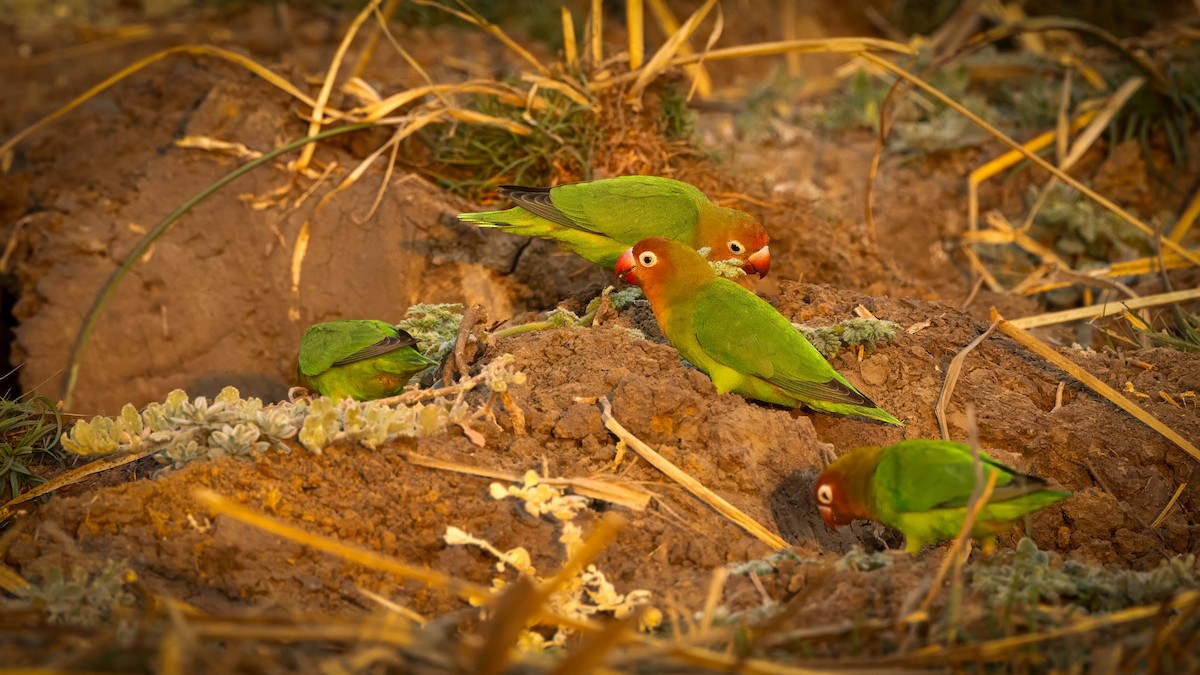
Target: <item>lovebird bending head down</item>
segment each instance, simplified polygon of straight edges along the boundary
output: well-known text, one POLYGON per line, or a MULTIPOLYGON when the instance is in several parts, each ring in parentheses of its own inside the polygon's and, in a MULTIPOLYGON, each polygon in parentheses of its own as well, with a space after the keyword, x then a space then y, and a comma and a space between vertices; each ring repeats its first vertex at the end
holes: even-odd
POLYGON ((415 338, 380 320, 340 320, 315 324, 308 328, 301 339, 297 368, 297 378, 300 384, 310 390, 337 400, 345 398, 366 401, 400 394, 413 376, 437 362, 418 351, 415 338))
POLYGON ((508 210, 459 214, 459 220, 485 227, 496 227, 515 234, 552 240, 561 247, 605 268, 612 269, 621 252, 645 238, 658 236, 676 240, 694 250, 705 249, 709 261, 737 260, 748 274, 766 276, 770 266, 769 237, 758 220, 748 213, 714 204, 698 188, 679 180, 650 176, 626 176, 550 187, 503 186, 497 191, 518 205, 508 210))
POLYGON ((622 254, 614 267, 618 278, 641 286, 666 337, 685 359, 708 375, 720 393, 733 392, 752 399, 790 407, 804 406, 819 412, 859 416, 902 426, 902 422, 876 405, 839 374, 785 317, 754 293, 729 280, 718 277, 708 263, 686 244, 662 238, 648 238, 622 254))
MULTIPOLYGON (((814 484, 814 496, 822 519, 831 530, 857 519, 873 520, 896 528, 906 536, 906 552, 916 554, 925 543, 956 537, 962 528, 976 480, 972 453, 966 444, 937 440, 909 440, 884 447, 876 446, 859 448, 846 453, 830 464, 814 484)), ((1027 514, 1070 496, 1070 491, 1050 490, 1043 479, 1021 473, 980 452, 984 481, 997 474, 993 494, 975 520, 970 535, 983 541, 986 550, 994 544, 994 535, 1007 529, 1016 521, 1027 514)))

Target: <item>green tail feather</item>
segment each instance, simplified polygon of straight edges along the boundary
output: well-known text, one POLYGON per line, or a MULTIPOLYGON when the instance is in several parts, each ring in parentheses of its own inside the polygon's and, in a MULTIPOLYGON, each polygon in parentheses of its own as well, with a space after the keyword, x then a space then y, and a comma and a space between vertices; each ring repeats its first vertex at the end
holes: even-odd
MULTIPOLYGON (((519 227, 537 226, 541 228, 548 226, 554 227, 551 223, 520 207, 514 207, 506 210, 458 214, 457 218, 461 221, 483 227, 519 227)), ((528 236, 538 236, 532 234, 528 236)))
POLYGON ((981 519, 985 521, 1013 521, 1056 502, 1071 496, 1073 492, 1062 490, 1041 490, 1000 502, 993 502, 986 505, 981 514, 981 519))
POLYGON ((818 412, 861 417, 875 420, 898 426, 905 426, 903 422, 880 407, 872 407, 844 404, 804 401, 803 404, 807 407, 818 412))

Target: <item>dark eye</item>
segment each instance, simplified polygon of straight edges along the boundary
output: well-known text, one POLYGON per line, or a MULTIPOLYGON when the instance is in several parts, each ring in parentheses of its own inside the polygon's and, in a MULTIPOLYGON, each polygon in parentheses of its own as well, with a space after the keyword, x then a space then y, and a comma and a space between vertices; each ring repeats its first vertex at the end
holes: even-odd
POLYGON ((819 485, 817 492, 817 498, 819 503, 823 505, 828 505, 832 503, 833 499, 833 490, 831 485, 827 484, 819 485))
POLYGON ((647 267, 651 267, 657 263, 658 259, 656 255, 653 252, 647 251, 642 253, 639 259, 642 266, 647 267))
POLYGON ((728 243, 729 250, 733 253, 738 254, 742 253, 745 249, 743 245, 739 241, 733 240, 728 243))

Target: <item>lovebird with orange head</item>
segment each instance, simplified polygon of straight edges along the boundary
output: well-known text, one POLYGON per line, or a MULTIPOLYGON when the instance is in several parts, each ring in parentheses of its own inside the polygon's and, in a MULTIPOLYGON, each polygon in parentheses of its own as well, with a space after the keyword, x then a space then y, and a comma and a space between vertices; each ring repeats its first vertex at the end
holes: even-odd
MULTIPOLYGON (((848 452, 829 464, 814 484, 814 494, 822 520, 831 530, 857 519, 873 520, 896 528, 906 536, 906 553, 915 554, 927 543, 956 537, 963 527, 976 478, 972 453, 966 444, 939 440, 907 440, 888 446, 861 447, 848 452)), ((1021 517, 1070 496, 1072 492, 1049 489, 1044 479, 1020 473, 980 451, 984 481, 996 474, 993 493, 976 518, 970 533, 972 537, 983 540, 985 551, 994 546, 994 535, 1007 529, 1021 517)))
POLYGON ((615 265, 617 277, 641 287, 665 336, 686 360, 708 375, 720 393, 733 392, 752 399, 790 407, 802 406, 819 412, 863 417, 902 426, 902 422, 876 405, 844 379, 783 315, 754 293, 729 280, 719 277, 695 251, 683 243, 662 238, 649 238, 623 253, 615 265))
POLYGON ((710 261, 737 260, 745 273, 766 276, 770 263, 768 236, 760 222, 747 212, 715 205, 696 186, 674 179, 651 176, 625 176, 549 187, 502 186, 497 192, 518 205, 508 210, 459 214, 458 219, 481 227, 500 228, 510 233, 555 241, 560 247, 610 270, 623 251, 645 238, 658 236, 676 240, 693 249, 703 250, 710 261))

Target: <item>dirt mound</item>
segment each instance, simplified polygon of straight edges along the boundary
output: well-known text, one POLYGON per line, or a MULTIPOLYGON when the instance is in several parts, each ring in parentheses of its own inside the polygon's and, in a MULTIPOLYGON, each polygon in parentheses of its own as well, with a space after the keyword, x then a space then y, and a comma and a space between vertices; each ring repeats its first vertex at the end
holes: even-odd
MULTIPOLYGON (((148 588, 214 612, 240 605, 342 612, 366 606, 357 586, 383 593, 424 614, 437 614, 458 606, 458 601, 420 587, 395 588, 386 578, 222 517, 210 523, 190 492, 201 485, 318 533, 487 584, 495 561, 482 551, 444 544, 446 527, 456 526, 505 550, 524 545, 540 569, 552 569, 562 556, 554 524, 525 516, 518 507, 489 500, 486 480, 413 466, 404 459, 406 451, 517 474, 532 468, 556 477, 611 474, 617 450, 594 405, 575 398, 609 396, 617 419, 682 469, 788 539, 803 555, 844 554, 857 544, 871 549, 899 539, 878 526, 858 524, 834 533, 824 529, 811 502, 811 480, 835 449, 937 435, 933 407, 948 360, 985 326, 940 303, 873 298, 820 286, 786 283, 778 304, 786 316, 815 325, 848 318, 853 306, 864 302, 877 316, 920 328, 881 345, 860 363, 845 353, 833 362, 853 383, 908 423, 903 429, 853 420, 802 414, 717 393, 706 376, 684 364, 671 347, 640 337, 632 330, 645 320, 645 307, 637 305, 599 328, 545 330, 500 341, 493 353, 511 352, 529 380, 512 395, 527 417, 528 433, 516 436, 505 414, 487 431, 486 449, 453 435, 389 444, 376 451, 336 446, 317 456, 305 451, 196 463, 161 476, 54 499, 33 516, 39 526, 23 528, 8 552, 6 561, 28 578, 76 559, 127 560, 148 588)), ((1191 461, 1150 430, 1104 401, 1068 382, 1061 407, 1053 409, 1059 375, 1003 338, 990 338, 969 356, 948 413, 953 436, 963 438, 963 405, 976 404, 982 442, 1008 462, 1076 491, 1075 497, 1035 514, 1029 533, 1040 547, 1084 560, 1148 567, 1170 554, 1195 549, 1196 530, 1186 516, 1198 506, 1191 490, 1160 531, 1143 527, 1163 506, 1191 461)), ((616 470, 622 479, 646 486, 656 497, 644 513, 629 512, 630 528, 597 563, 621 589, 646 588, 660 597, 700 598, 713 566, 762 557, 769 549, 698 503, 630 453, 616 470)), ((1112 385, 1131 380, 1138 388, 1197 388, 1197 358, 1153 349, 1143 355, 1154 371, 1096 353, 1066 352, 1112 385)), ((1164 404, 1145 403, 1156 414, 1191 438, 1197 435, 1195 415, 1164 404)), ((1001 538, 1001 546, 1013 546, 1020 529, 1001 538)))

